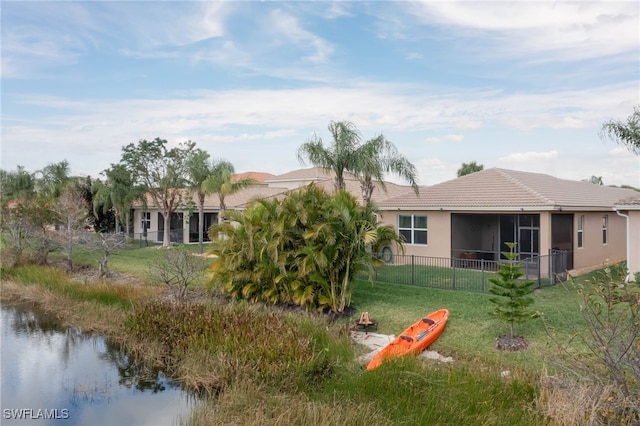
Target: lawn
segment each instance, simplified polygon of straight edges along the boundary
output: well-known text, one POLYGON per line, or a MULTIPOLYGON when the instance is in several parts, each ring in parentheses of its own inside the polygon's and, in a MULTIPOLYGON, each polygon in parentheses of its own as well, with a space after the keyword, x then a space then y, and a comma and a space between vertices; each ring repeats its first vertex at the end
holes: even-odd
MULTIPOLYGON (((339 352, 331 355, 335 363, 325 379, 312 382, 301 391, 291 393, 285 390, 269 387, 259 381, 237 380, 218 398, 205 400, 197 406, 187 423, 191 425, 220 424, 382 424, 386 425, 405 424, 543 424, 550 421, 535 404, 541 393, 539 378, 552 371, 549 360, 558 351, 546 332, 549 328, 562 340, 569 341, 576 326, 583 327, 576 291, 562 284, 535 291, 533 308, 542 313, 541 317, 516 326, 516 333, 524 336, 531 343, 527 351, 504 353, 494 348, 496 337, 508 333, 508 325, 494 318, 489 313, 494 309, 488 294, 358 280, 353 283, 352 306, 355 310, 351 318, 341 318, 331 329, 338 331, 350 327, 361 312, 367 311, 379 324, 377 333, 396 334, 426 314, 444 307, 450 311, 449 321, 443 335, 429 348, 454 359, 452 363, 423 362, 413 358, 397 361, 370 373, 352 357, 363 350, 357 349, 349 356, 339 352), (501 375, 508 370, 508 381, 501 375)), ((144 279, 153 263, 165 252, 162 248, 135 246, 110 257, 110 268, 115 272, 132 274, 144 279)), ((110 287, 96 289, 92 294, 64 283, 52 285, 41 282, 48 291, 58 288, 66 295, 81 300, 104 301, 110 287)), ((77 250, 75 262, 96 265, 97 253, 77 250)), ((198 356, 193 358, 190 369, 203 372, 205 378, 211 376, 207 362, 198 356)), ((344 335, 336 340, 338 346, 350 345, 344 335)), ((580 277, 577 281, 587 284, 589 276, 580 277)), ((197 244, 186 248, 197 253, 197 244)), ((328 355, 334 344, 325 346, 328 355)))

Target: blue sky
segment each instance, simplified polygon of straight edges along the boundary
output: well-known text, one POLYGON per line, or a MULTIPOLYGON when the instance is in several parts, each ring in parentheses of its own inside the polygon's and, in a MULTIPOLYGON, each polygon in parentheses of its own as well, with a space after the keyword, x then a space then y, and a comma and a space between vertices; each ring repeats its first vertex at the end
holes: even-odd
POLYGON ((640 158, 597 135, 602 123, 610 118, 626 119, 640 102, 640 6, 637 1, 523 2, 490 1, 302 2, 72 1, 1 1, 2 95, 1 168, 13 171, 19 164, 33 172, 54 161, 69 160, 72 174, 98 176, 101 171, 120 160, 123 145, 160 136, 173 144, 190 139, 213 156, 231 161, 238 171, 262 171, 278 174, 302 167, 296 156, 297 148, 315 134, 328 143, 327 125, 333 120, 352 120, 366 140, 382 133, 418 167, 421 185, 429 185, 455 178, 461 163, 475 161, 485 166, 537 172, 578 180, 601 175, 605 184, 640 186, 640 158))

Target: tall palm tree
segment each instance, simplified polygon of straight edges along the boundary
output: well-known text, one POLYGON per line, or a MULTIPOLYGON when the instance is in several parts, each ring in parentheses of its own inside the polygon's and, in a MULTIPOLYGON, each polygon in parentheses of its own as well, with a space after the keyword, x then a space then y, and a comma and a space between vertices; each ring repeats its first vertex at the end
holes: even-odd
POLYGON ((220 209, 218 219, 219 224, 223 222, 226 208, 225 200, 227 196, 236 193, 241 190, 254 185, 258 183, 253 179, 246 179, 234 180, 233 176, 235 172, 234 166, 230 162, 223 160, 217 160, 212 162, 209 176, 201 184, 202 190, 206 193, 212 193, 217 195, 220 203, 220 209))
POLYGON ((121 222, 125 224, 125 233, 129 236, 129 212, 132 204, 135 200, 144 199, 145 190, 144 186, 136 185, 134 177, 124 164, 112 164, 110 169, 106 169, 102 173, 106 178, 105 182, 98 180, 94 183, 93 207, 96 212, 100 207, 105 214, 109 209, 113 209, 116 217, 116 233, 120 233, 121 222))
POLYGON ((203 254, 204 228, 204 205, 206 196, 212 192, 203 184, 213 175, 216 162, 209 162, 210 154, 198 148, 189 161, 187 167, 189 178, 189 189, 196 195, 198 204, 198 223, 199 253, 203 254))
POLYGON ((385 190, 384 177, 386 173, 394 173, 408 181, 416 193, 418 192, 416 167, 407 158, 400 154, 395 146, 382 135, 361 144, 361 134, 353 123, 346 121, 332 122, 327 126, 333 138, 330 147, 325 147, 321 139, 315 136, 309 141, 300 146, 298 150, 298 158, 303 164, 305 157, 314 165, 326 171, 332 171, 335 175, 334 187, 336 191, 346 189, 344 178, 345 173, 353 173, 361 183, 364 204, 369 204, 375 186, 374 181, 380 184, 385 190))
POLYGON ((362 192, 363 202, 366 206, 370 204, 376 181, 386 192, 386 186, 384 180, 385 174, 392 173, 397 175, 409 183, 417 195, 419 191, 417 183, 418 178, 416 168, 406 157, 399 153, 394 144, 386 139, 382 134, 377 137, 369 140, 359 147, 355 154, 356 160, 353 168, 351 171, 358 179, 360 183, 362 192))
POLYGON ((39 174, 40 178, 36 180, 36 188, 39 195, 48 197, 57 198, 61 195, 63 191, 72 181, 71 177, 69 175, 69 164, 67 160, 56 163, 52 163, 46 166, 41 170, 35 172, 34 174, 39 174))
POLYGON ((298 150, 298 159, 303 165, 305 156, 314 166, 319 167, 326 171, 332 171, 335 173, 334 182, 335 190, 345 190, 344 173, 353 169, 357 160, 355 153, 360 143, 361 137, 360 133, 354 124, 348 121, 343 121, 337 122, 331 121, 328 128, 332 136, 332 141, 330 147, 326 148, 323 143, 322 139, 315 136, 309 141, 300 146, 298 150))

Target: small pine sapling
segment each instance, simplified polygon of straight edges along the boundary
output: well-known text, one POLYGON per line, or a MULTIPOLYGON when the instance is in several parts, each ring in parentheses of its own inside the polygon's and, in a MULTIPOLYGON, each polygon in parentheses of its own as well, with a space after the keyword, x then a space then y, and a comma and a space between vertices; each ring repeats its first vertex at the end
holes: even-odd
POLYGON ((509 248, 509 252, 501 252, 508 261, 501 264, 496 277, 488 279, 492 284, 489 289, 490 293, 495 294, 489 300, 496 305, 495 310, 491 314, 498 318, 507 322, 510 328, 510 340, 514 340, 516 336, 514 334, 514 324, 525 322, 537 316, 535 311, 528 309, 534 302, 533 298, 528 296, 534 291, 535 281, 529 280, 519 280, 524 274, 521 269, 521 265, 516 262, 518 255, 515 251, 516 243, 505 243, 509 248))

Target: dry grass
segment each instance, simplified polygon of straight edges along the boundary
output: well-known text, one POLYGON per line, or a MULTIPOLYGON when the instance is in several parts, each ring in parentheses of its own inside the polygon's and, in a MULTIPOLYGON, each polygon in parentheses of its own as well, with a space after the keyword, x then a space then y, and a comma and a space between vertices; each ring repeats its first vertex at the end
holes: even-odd
MULTIPOLYGON (((16 303, 33 304, 46 314, 52 315, 60 321, 60 325, 64 327, 80 326, 85 332, 95 332, 111 336, 120 333, 120 328, 126 317, 127 313, 119 304, 105 304, 98 300, 79 300, 50 288, 46 288, 40 285, 19 283, 9 280, 2 280, 0 286, 2 303, 16 303)), ((107 293, 132 300, 140 300, 158 294, 156 289, 145 286, 94 284, 84 292, 107 293)), ((83 284, 75 284, 79 287, 87 286, 83 284)))
POLYGON ((554 425, 563 426, 572 426, 577 425, 590 426, 603 424, 600 414, 607 401, 612 389, 608 387, 604 388, 587 383, 580 383, 562 376, 549 376, 545 374, 541 379, 540 390, 537 400, 537 407, 551 420, 554 425))
POLYGON ((640 396, 626 398, 611 385, 603 385, 593 382, 579 382, 559 376, 549 376, 542 379, 539 396, 537 400, 537 406, 550 420, 553 425, 566 426, 580 425, 585 426, 608 425, 623 425, 636 426, 640 425, 640 396))
POLYGON ((357 403, 347 400, 334 398, 328 402, 309 399, 304 393, 290 394, 274 394, 272 390, 264 389, 254 384, 244 381, 233 386, 223 393, 217 400, 209 399, 195 408, 188 423, 189 426, 235 425, 240 426, 283 426, 287 425, 314 426, 344 425, 363 426, 377 425, 382 426, 390 426, 398 423, 386 417, 382 410, 377 409, 373 401, 357 403))

